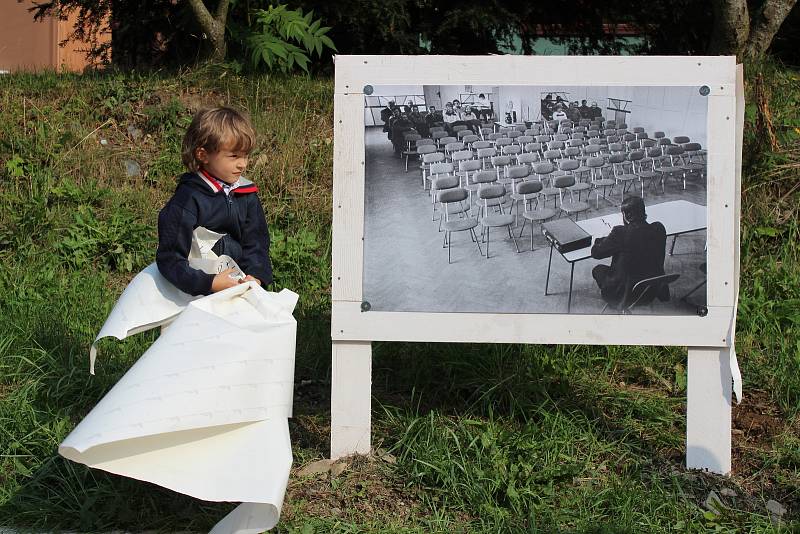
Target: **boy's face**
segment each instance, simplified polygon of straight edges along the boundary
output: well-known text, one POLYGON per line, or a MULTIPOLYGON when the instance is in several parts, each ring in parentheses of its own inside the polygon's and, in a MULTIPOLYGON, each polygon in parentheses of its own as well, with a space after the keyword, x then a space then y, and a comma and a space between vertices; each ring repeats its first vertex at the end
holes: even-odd
POLYGON ((236 182, 244 171, 248 163, 248 154, 242 151, 236 151, 232 145, 228 144, 221 147, 220 150, 214 153, 210 153, 203 148, 199 148, 196 154, 197 158, 202 164, 202 169, 225 183, 232 184, 236 182))

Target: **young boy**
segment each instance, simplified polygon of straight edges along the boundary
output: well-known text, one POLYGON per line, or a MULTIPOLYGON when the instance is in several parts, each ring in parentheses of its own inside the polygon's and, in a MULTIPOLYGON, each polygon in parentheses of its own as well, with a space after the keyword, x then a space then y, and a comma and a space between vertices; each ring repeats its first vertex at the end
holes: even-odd
POLYGON ((207 295, 252 280, 266 286, 272 282, 272 271, 269 256, 269 233, 262 206, 256 194, 257 186, 242 176, 248 162, 248 156, 255 143, 255 132, 247 119, 233 109, 222 107, 197 112, 184 137, 182 145, 182 159, 189 172, 182 174, 175 192, 159 215, 158 224, 159 242, 156 257, 157 266, 164 277, 182 291, 191 295, 207 295), (188 260, 194 229, 201 227, 224 235, 211 250, 218 255, 229 255, 247 276, 242 279, 233 278, 234 268, 212 275, 191 267, 188 260))

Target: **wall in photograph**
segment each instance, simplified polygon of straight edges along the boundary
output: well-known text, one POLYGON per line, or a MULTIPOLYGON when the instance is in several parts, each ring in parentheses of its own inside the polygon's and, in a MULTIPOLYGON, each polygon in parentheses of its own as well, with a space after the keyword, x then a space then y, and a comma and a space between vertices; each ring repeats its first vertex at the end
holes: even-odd
POLYGON ((698 93, 698 87, 662 87, 594 86, 504 86, 499 89, 498 99, 502 112, 506 111, 508 102, 511 101, 521 120, 534 120, 540 118, 540 103, 541 95, 549 93, 568 93, 570 101, 578 101, 587 100, 587 106, 596 102, 607 119, 613 119, 614 112, 607 109, 609 97, 629 100, 628 108, 631 112, 628 116, 627 124, 631 127, 638 126, 644 127, 646 131, 664 131, 667 137, 685 135, 704 146, 707 144, 705 119, 707 99, 698 93), (524 119, 525 113, 529 108, 531 119, 524 119))
POLYGON ((425 102, 425 94, 421 85, 386 85, 382 86, 375 86, 373 94, 365 97, 366 104, 364 112, 365 126, 371 126, 382 125, 383 123, 380 119, 380 109, 384 107, 387 98, 395 99, 397 105, 401 106, 405 104, 409 95, 413 95, 418 98, 414 98, 415 103, 420 104, 425 102))

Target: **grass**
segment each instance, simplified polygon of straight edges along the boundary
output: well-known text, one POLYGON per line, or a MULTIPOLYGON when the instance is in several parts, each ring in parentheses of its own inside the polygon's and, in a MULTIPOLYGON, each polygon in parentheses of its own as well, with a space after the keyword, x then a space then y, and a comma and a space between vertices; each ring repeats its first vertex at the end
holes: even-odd
MULTIPOLYGON (((278 532, 787 532, 800 530, 800 129, 800 77, 796 70, 769 62, 748 69, 748 100, 743 193, 742 272, 737 348, 745 380, 745 401, 734 409, 734 476, 726 478, 683 470, 686 352, 679 348, 393 343, 374 343, 373 380, 375 458, 348 458, 340 475, 292 476, 278 532), (772 521, 765 505, 772 498, 788 508, 781 527, 772 521), (712 512, 704 504, 712 490, 723 503, 712 512)), ((145 333, 122 342, 102 342, 97 376, 87 375, 88 347, 124 286, 154 256, 156 215, 175 185, 181 134, 196 107, 224 102, 248 110, 261 136, 248 175, 260 186, 273 237, 272 255, 278 284, 300 292, 295 417, 291 422, 296 467, 328 455, 330 422, 330 242, 332 151, 332 80, 300 77, 240 77, 221 67, 172 73, 26 74, 0 77, 0 347, 0 524, 42 530, 207 530, 235 504, 202 502, 156 487, 63 461, 55 451, 60 442, 156 337, 145 333)))

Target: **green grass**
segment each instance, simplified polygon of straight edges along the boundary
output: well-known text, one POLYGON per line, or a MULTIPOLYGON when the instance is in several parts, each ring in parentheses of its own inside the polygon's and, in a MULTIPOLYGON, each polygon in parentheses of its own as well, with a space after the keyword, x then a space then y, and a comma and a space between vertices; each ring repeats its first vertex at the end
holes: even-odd
MULTIPOLYGON (((745 402, 735 409, 734 475, 727 479, 682 469, 685 428, 685 350, 677 348, 395 343, 374 343, 373 437, 384 459, 351 459, 341 476, 292 477, 278 532, 772 532, 800 530, 800 152, 800 76, 793 70, 768 62, 749 70, 743 194, 742 273, 737 348, 745 380, 745 402), (774 527, 764 506, 772 498, 789 508, 782 528, 774 527), (722 496, 724 508, 713 514, 702 505, 712 489, 722 496), (763 99, 754 98, 759 72, 763 99)), ((97 376, 88 376, 88 347, 126 283, 154 257, 156 212, 171 194, 180 165, 179 146, 183 130, 197 106, 226 103, 248 110, 260 136, 248 176, 259 184, 273 235, 272 256, 279 285, 300 292, 295 415, 291 426, 296 466, 326 456, 329 446, 330 332, 330 243, 332 151, 332 80, 300 77, 240 77, 220 67, 174 73, 116 73, 84 75, 26 74, 0 77, 0 339, 0 524, 44 530, 108 531, 113 529, 206 530, 235 505, 201 502, 152 485, 88 469, 59 458, 56 446, 155 339, 154 332, 101 344, 97 376), (142 173, 127 177, 125 160, 135 160, 142 173)))

